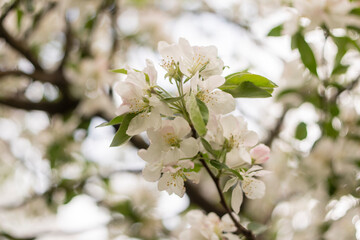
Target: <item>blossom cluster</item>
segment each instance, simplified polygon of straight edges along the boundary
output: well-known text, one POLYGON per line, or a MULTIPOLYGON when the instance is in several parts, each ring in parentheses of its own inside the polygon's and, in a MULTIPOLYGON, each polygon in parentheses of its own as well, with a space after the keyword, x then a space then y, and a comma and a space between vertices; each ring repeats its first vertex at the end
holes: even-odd
POLYGON ((214 213, 210 213, 206 216, 201 210, 191 210, 186 215, 186 221, 188 225, 179 235, 179 240, 196 240, 217 239, 240 240, 240 238, 236 235, 234 233, 237 229, 230 217, 229 214, 224 215, 221 219, 214 213))
POLYGON ((113 70, 127 75, 127 79, 119 82, 115 88, 116 93, 121 96, 122 102, 117 112, 119 116, 113 119, 109 124, 121 124, 113 140, 113 147, 125 143, 130 137, 146 131, 150 144, 149 148, 139 150, 138 155, 147 163, 142 174, 147 181, 158 182, 158 190, 164 190, 182 197, 185 192, 184 181, 189 180, 195 183, 199 182, 201 169, 205 166, 220 177, 224 177, 227 181, 223 190, 233 189, 231 205, 234 211, 238 213, 242 202, 243 192, 250 199, 260 198, 264 195, 265 189, 264 183, 255 177, 260 177, 266 173, 259 164, 266 162, 269 157, 270 149, 266 146, 258 143, 258 135, 253 131, 248 130, 246 121, 240 116, 229 115, 235 108, 236 102, 234 97, 248 96, 252 88, 263 95, 270 96, 275 84, 263 77, 245 72, 234 73, 226 77, 221 76, 223 71, 224 63, 218 56, 216 46, 191 46, 187 40, 181 38, 178 43, 169 44, 165 42, 159 42, 158 47, 162 59, 161 65, 166 71, 165 78, 177 86, 177 93, 173 95, 157 84, 157 72, 152 62, 147 59, 147 66, 141 71, 129 68, 113 70))

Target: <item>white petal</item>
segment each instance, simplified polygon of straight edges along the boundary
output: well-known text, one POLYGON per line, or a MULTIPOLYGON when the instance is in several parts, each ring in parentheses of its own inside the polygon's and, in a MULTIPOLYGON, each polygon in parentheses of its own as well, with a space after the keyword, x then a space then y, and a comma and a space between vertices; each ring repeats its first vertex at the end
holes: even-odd
POLYGON ((239 121, 238 123, 237 118, 232 115, 229 115, 225 116, 220 119, 220 123, 223 129, 224 135, 225 138, 229 138, 237 130, 239 126, 239 121))
POLYGON ((150 82, 150 86, 154 86, 156 85, 157 77, 157 72, 154 66, 154 65, 151 60, 147 59, 146 60, 147 65, 146 68, 144 70, 145 73, 148 74, 150 82))
POLYGON ((206 90, 211 91, 220 86, 224 84, 225 80, 225 78, 219 75, 215 75, 210 77, 204 81, 202 82, 204 83, 203 85, 204 89, 202 90, 206 90))
POLYGON ((238 214, 240 210, 240 207, 242 203, 243 199, 243 195, 242 190, 239 184, 234 188, 234 189, 232 193, 231 202, 232 209, 238 214))
MULTIPOLYGON (((237 168, 241 166, 241 165, 245 163, 243 159, 242 160, 242 155, 240 155, 240 153, 239 149, 235 148, 234 147, 231 151, 226 154, 226 165, 230 168, 237 168)), ((251 157, 250 160, 251 162, 251 157)))
POLYGON ((173 148, 167 151, 167 152, 163 154, 164 161, 164 165, 174 165, 178 162, 180 158, 180 154, 181 154, 179 149, 177 148, 173 148))
POLYGON ((176 117, 175 119, 171 121, 171 125, 172 125, 174 129, 175 135, 176 136, 180 139, 189 134, 191 130, 191 129, 188 123, 184 118, 180 117, 176 117))
POLYGON ((223 189, 223 192, 227 192, 230 188, 231 187, 237 183, 238 179, 234 177, 230 179, 226 182, 226 183, 223 189))
POLYGON ((257 144, 258 142, 258 136, 256 132, 252 131, 248 131, 245 135, 243 139, 244 143, 244 146, 249 147, 251 147, 257 144))
POLYGON ((251 199, 258 199, 263 197, 265 193, 265 184, 261 181, 257 179, 250 177, 246 177, 242 183, 242 187, 246 196, 251 199))
POLYGON ((187 178, 193 182, 193 183, 198 184, 200 180, 200 175, 201 177, 200 173, 194 172, 185 172, 184 174, 187 178))
MULTIPOLYGON (((222 231, 229 232, 233 232, 237 230, 237 229, 229 214, 225 214, 221 219, 221 226, 220 226, 222 231)), ((239 217, 237 220, 239 221, 239 217)), ((238 217, 238 215, 235 216, 238 217)))
POLYGON ((145 180, 152 182, 154 182, 158 180, 160 178, 162 166, 160 162, 155 162, 157 163, 147 164, 145 167, 142 172, 143 175, 145 180))
POLYGON ((189 158, 194 156, 198 153, 199 149, 198 143, 195 139, 191 137, 191 138, 184 139, 180 144, 180 150, 181 150, 183 154, 182 154, 181 158, 189 158))
POLYGON ((231 112, 235 110, 236 103, 234 98, 233 98, 231 94, 224 92, 220 90, 214 90, 216 91, 210 93, 209 102, 208 100, 207 105, 210 111, 212 111, 216 114, 226 114, 231 112))
POLYGON ((239 236, 236 235, 231 233, 225 233, 221 235, 224 237, 226 237, 227 240, 240 240, 239 236))
POLYGON ((251 164, 251 158, 250 154, 247 150, 246 148, 240 147, 238 150, 239 157, 241 160, 241 162, 245 162, 249 164, 251 164))
POLYGON ((147 130, 149 124, 148 123, 149 117, 150 117, 148 113, 147 112, 143 112, 134 117, 130 122, 128 128, 126 132, 129 136, 133 136, 138 134, 146 130, 147 130))

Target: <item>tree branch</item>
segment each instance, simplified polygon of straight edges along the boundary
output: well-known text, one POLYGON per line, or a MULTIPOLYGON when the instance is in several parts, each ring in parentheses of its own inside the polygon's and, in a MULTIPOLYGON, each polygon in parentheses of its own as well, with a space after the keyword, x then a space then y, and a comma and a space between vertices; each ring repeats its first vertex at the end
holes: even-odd
POLYGON ((270 147, 271 147, 272 143, 273 142, 275 138, 277 138, 281 130, 282 125, 286 115, 289 110, 289 108, 287 107, 285 107, 281 115, 278 119, 276 123, 276 124, 273 129, 270 133, 268 137, 264 142, 264 144, 270 147))
POLYGON ((10 46, 18 52, 22 54, 25 58, 29 60, 29 61, 37 70, 42 71, 44 71, 43 70, 39 63, 37 59, 28 48, 24 43, 12 37, 7 31, 4 27, 2 22, 0 22, 0 37, 4 39, 10 46))
POLYGON ((206 163, 204 159, 200 159, 200 161, 205 168, 208 173, 214 182, 217 190, 219 194, 221 201, 221 203, 224 208, 229 215, 232 220, 237 228, 238 229, 237 233, 241 233, 243 235, 249 240, 256 240, 256 239, 252 232, 244 227, 237 221, 233 215, 233 213, 227 204, 221 189, 219 182, 219 178, 214 175, 207 164, 206 163))

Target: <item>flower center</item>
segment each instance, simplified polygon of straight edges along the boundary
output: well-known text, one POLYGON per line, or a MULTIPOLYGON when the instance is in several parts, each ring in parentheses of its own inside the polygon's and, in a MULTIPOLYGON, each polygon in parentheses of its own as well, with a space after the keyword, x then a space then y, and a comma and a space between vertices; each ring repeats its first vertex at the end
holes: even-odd
POLYGON ((168 133, 164 136, 165 138, 165 140, 170 146, 179 148, 180 146, 180 144, 181 140, 177 138, 177 137, 172 134, 174 133, 168 133))

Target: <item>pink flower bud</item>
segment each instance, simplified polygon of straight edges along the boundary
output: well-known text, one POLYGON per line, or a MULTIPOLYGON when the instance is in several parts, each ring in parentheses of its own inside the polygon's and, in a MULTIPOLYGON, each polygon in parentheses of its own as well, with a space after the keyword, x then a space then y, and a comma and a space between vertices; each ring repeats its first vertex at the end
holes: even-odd
POLYGON ((250 150, 250 154, 252 158, 254 160, 256 164, 260 164, 264 163, 269 159, 270 155, 270 148, 267 146, 263 144, 260 144, 250 150))

